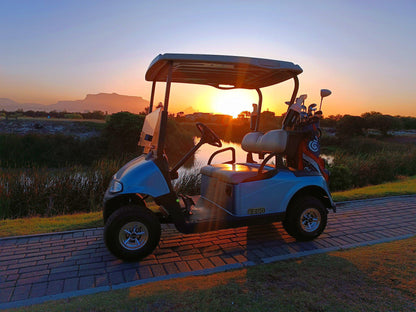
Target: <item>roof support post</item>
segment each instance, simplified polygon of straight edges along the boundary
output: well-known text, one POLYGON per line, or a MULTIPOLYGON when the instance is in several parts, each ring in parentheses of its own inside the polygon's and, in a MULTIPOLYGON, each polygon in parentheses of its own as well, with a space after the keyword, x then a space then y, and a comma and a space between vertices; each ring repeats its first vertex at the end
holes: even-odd
POLYGON ((149 106, 149 109, 148 113, 151 113, 153 111, 154 95, 155 93, 156 81, 153 81, 152 85, 151 94, 149 106))
POLYGON ((258 103, 257 115, 255 128, 255 132, 257 132, 259 128, 260 123, 260 119, 262 106, 262 98, 263 98, 261 90, 257 88, 256 90, 258 94, 259 98, 258 103))
POLYGON ((162 112, 161 119, 159 138, 157 153, 158 158, 162 158, 163 157, 165 145, 167 129, 168 109, 169 100, 171 83, 172 79, 173 61, 169 61, 169 66, 167 78, 166 83, 165 95, 164 104, 164 108, 162 112))

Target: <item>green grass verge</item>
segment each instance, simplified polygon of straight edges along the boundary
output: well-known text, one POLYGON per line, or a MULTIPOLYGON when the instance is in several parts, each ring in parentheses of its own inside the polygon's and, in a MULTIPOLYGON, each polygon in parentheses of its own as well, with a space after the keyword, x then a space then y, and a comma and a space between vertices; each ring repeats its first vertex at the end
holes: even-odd
MULTIPOLYGON (((55 217, 41 218, 40 217, 5 220, 0 221, 0 237, 36 234, 71 230, 103 226, 102 221, 102 216, 101 212, 95 212, 91 213, 82 213, 55 217)), ((365 187, 341 192, 335 192, 332 194, 335 201, 341 201, 381 197, 399 195, 416 194, 416 176, 401 179, 397 181, 378 185, 365 187)))
POLYGON ((205 276, 197 276, 152 283, 120 290, 56 301, 18 309, 19 311, 153 311, 316 311, 416 311, 416 291, 414 275, 416 277, 416 237, 405 240, 296 259, 205 276))
POLYGON ((45 217, 47 218, 40 217, 22 218, 9 220, 9 219, 0 221, 0 237, 5 237, 23 235, 28 235, 44 233, 56 232, 90 228, 99 227, 103 226, 102 212, 94 212, 90 213, 82 213, 52 217, 45 217))
POLYGON ((334 201, 341 201, 363 199, 382 197, 400 195, 405 195, 416 194, 416 175, 411 177, 405 177, 393 182, 390 182, 377 185, 363 187, 350 190, 336 192, 332 193, 334 201))

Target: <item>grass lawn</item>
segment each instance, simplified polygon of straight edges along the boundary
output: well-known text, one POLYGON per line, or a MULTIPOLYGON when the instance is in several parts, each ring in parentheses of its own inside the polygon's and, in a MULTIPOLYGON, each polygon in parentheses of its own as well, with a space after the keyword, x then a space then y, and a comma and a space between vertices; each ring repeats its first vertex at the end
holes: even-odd
MULTIPOLYGON (((101 212, 95 212, 91 213, 83 213, 46 218, 36 217, 11 220, 0 220, 0 237, 4 237, 54 232, 73 230, 87 228, 99 227, 103 226, 101 212)), ((416 194, 416 176, 399 179, 401 180, 388 183, 339 192, 335 192, 332 194, 335 201, 341 201, 381 197, 397 195, 401 195, 416 194)))
POLYGON ((79 213, 77 214, 43 218, 41 217, 37 217, 13 219, 12 220, 8 219, 0 221, 0 237, 5 237, 23 235, 27 235, 45 233, 56 232, 80 229, 99 227, 103 226, 102 216, 102 212, 93 212, 91 213, 79 213))
POLYGON ((120 290, 50 302, 19 309, 19 311, 170 311, 324 311, 416 311, 416 237, 394 242, 290 260, 205 276, 197 276, 152 283, 120 290))
POLYGON ((334 201, 341 201, 373 198, 390 196, 401 195, 405 195, 416 194, 416 175, 411 177, 404 177, 396 181, 370 186, 344 191, 336 192, 332 193, 334 201))

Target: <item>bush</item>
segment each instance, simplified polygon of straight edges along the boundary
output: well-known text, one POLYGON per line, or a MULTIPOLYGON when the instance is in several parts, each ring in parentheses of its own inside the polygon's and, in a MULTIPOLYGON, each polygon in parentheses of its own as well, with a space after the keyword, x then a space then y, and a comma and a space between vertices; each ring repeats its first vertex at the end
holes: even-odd
POLYGON ((107 155, 113 157, 119 157, 125 154, 129 154, 133 156, 137 156, 139 152, 138 142, 139 140, 140 134, 144 121, 144 116, 134 114, 127 112, 121 112, 109 116, 106 121, 106 124, 103 133, 103 137, 106 141, 107 149, 107 155))
POLYGON ((103 157, 105 147, 101 138, 94 138, 82 139, 66 135, 57 134, 55 135, 46 135, 28 134, 23 136, 19 135, 7 134, 9 135, 0 135, 0 151, 1 167, 25 167, 38 166, 61 167, 70 164, 90 165, 95 160, 103 157))
MULTIPOLYGON (((402 175, 409 176, 416 174, 416 148, 413 146, 403 146, 400 148, 394 146, 390 149, 384 148, 376 152, 366 153, 351 153, 339 152, 335 154, 334 165, 330 167, 331 176, 330 177, 331 191, 342 190, 369 185, 379 184, 384 182, 391 181, 402 175)), ((370 150, 375 147, 369 147, 370 150)))
POLYGON ((349 189, 353 185, 352 181, 352 177, 351 170, 347 167, 343 165, 332 165, 334 166, 330 166, 330 187, 331 191, 335 191, 349 189))
POLYGON ((357 116, 345 115, 337 122, 336 127, 336 133, 338 137, 345 138, 351 137, 359 135, 363 135, 363 129, 365 125, 363 118, 357 116))
POLYGON ((3 170, 0 175, 0 219, 25 217, 30 216, 49 216, 81 212, 100 211, 102 206, 102 198, 112 176, 122 164, 119 161, 109 160, 95 163, 91 168, 83 168, 78 166, 62 169, 35 168, 30 170, 19 169, 3 170))

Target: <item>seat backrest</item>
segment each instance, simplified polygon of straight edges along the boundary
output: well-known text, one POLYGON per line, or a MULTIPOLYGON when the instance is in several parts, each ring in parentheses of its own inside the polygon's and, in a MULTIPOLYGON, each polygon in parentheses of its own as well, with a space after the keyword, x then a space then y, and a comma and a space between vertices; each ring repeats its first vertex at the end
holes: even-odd
POLYGON ((258 153, 275 153, 280 154, 284 152, 286 148, 287 140, 288 135, 286 131, 281 129, 277 129, 275 130, 271 130, 264 134, 260 132, 251 132, 245 135, 242 141, 242 149, 247 152, 258 153))

